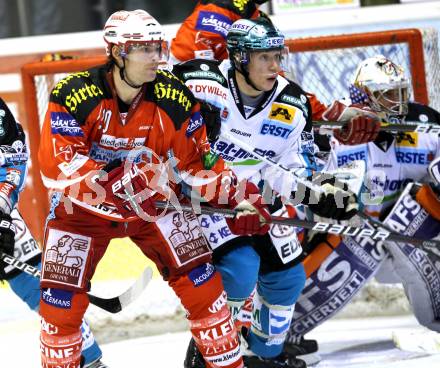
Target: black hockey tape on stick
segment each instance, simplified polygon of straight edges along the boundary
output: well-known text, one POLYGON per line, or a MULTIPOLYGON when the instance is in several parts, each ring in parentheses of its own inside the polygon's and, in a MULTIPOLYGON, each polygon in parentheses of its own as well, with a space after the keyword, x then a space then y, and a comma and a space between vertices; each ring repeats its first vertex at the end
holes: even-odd
MULTIPOLYGON (((271 220, 265 223, 298 227, 313 230, 317 232, 333 234, 343 236, 357 236, 364 237, 379 241, 389 241, 404 242, 419 247, 431 247, 440 248, 440 241, 436 240, 428 240, 410 237, 389 231, 381 226, 373 229, 369 229, 338 224, 332 224, 324 222, 316 222, 278 216, 271 216, 271 220)), ((171 203, 163 201, 156 201, 155 203, 157 208, 166 209, 173 209, 179 212, 184 211, 189 211, 204 214, 220 214, 226 217, 233 218, 238 212, 231 209, 207 207, 208 206, 200 206, 200 212, 193 209, 191 205, 181 204, 179 208, 173 206, 171 203)))
MULTIPOLYGON (((412 121, 407 121, 401 124, 396 124, 381 122, 381 131, 392 132, 415 132, 420 133, 431 134, 439 136, 440 134, 440 125, 434 123, 428 122, 424 123, 412 121)), ((321 134, 331 134, 334 129, 342 128, 345 125, 349 123, 349 121, 321 121, 313 121, 313 128, 321 134)))
MULTIPOLYGON (((88 293, 87 294, 91 303, 96 306, 110 313, 117 313, 136 299, 137 299, 148 284, 152 278, 153 272, 150 267, 146 267, 140 276, 130 288, 118 296, 107 298, 99 297, 95 295, 88 293)), ((5 253, 0 251, 0 260, 34 277, 40 278, 41 274, 39 269, 5 253)))

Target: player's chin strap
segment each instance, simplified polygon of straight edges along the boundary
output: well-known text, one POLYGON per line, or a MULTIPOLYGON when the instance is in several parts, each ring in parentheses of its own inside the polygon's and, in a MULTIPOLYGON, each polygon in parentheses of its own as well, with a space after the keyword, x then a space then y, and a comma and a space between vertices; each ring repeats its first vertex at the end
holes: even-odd
MULTIPOLYGON (((140 276, 130 288, 118 296, 107 298, 100 297, 89 293, 87 294, 91 303, 104 310, 111 313, 117 313, 138 298, 152 278, 153 272, 150 267, 146 267, 140 276)), ((32 276, 39 278, 41 277, 41 273, 39 269, 1 251, 0 252, 0 260, 32 276)))
POLYGON ((236 70, 244 76, 246 83, 250 85, 251 87, 260 92, 264 92, 256 86, 250 78, 248 68, 247 70, 247 65, 249 62, 250 55, 251 54, 247 53, 247 59, 245 60, 241 59, 240 61, 234 60, 232 60, 233 65, 234 65, 236 70))
POLYGON ((139 89, 142 87, 142 83, 141 85, 137 85, 133 84, 127 80, 125 70, 126 70, 125 63, 125 58, 122 58, 123 62, 123 66, 121 67, 118 65, 120 77, 122 81, 123 81, 129 86, 134 89, 139 89))

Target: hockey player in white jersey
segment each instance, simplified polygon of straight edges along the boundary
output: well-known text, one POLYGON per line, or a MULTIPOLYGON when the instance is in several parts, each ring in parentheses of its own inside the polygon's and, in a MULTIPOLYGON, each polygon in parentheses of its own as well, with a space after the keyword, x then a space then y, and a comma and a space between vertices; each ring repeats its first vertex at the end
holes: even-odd
MULTIPOLYGON (((440 332, 440 297, 438 286, 440 282, 440 254, 439 250, 417 249, 409 244, 389 242, 383 243, 357 238, 318 235, 311 243, 317 246, 324 244, 334 249, 318 270, 307 279, 306 286, 298 300, 289 338, 294 339, 310 331, 324 321, 333 316, 347 304, 374 275, 381 282, 402 283, 415 315, 420 323, 430 329, 440 332)), ((410 236, 432 239, 440 234, 440 204, 438 187, 439 181, 440 144, 438 135, 414 133, 389 133, 381 131, 375 140, 368 143, 351 146, 342 144, 333 138, 330 143, 332 149, 326 170, 332 170, 355 160, 363 160, 367 167, 365 180, 366 190, 359 199, 365 213, 379 220, 391 230, 410 236)), ((409 83, 402 68, 383 56, 378 56, 364 60, 359 66, 350 90, 351 101, 347 101, 347 106, 353 103, 367 107, 385 121, 394 122, 414 121, 438 123, 440 115, 434 110, 424 105, 408 102, 408 91, 409 83)))
MULTIPOLYGON (((41 250, 29 230, 21 215, 15 207, 18 200, 19 192, 23 189, 26 175, 26 168, 28 156, 24 135, 21 125, 15 119, 4 101, 0 97, 0 252, 17 258, 22 261, 41 269, 41 250)), ((0 261, 0 281, 7 281, 13 292, 33 310, 38 312, 40 300, 40 288, 39 279, 0 261)), ((83 340, 83 367, 92 368, 107 368, 101 361, 102 353, 87 323, 83 321, 81 328, 83 340)), ((19 357, 17 357, 17 366, 20 366, 19 357)))
MULTIPOLYGON (((314 193, 288 176, 276 175, 268 164, 252 153, 269 158, 300 174, 305 178, 315 170, 314 151, 310 104, 305 94, 299 86, 279 75, 285 53, 284 36, 265 17, 253 20, 238 20, 231 27, 227 36, 227 44, 230 60, 222 61, 194 60, 174 66, 173 72, 183 79, 198 99, 210 104, 220 111, 221 127, 216 135, 215 125, 208 128, 212 149, 226 161, 240 180, 250 180, 258 183, 261 178, 277 192, 289 198, 293 192, 297 203, 309 203, 312 194, 316 197, 314 204, 310 204, 310 209, 321 216, 339 219, 348 219, 357 212, 354 196, 344 196, 338 208, 335 198, 339 189, 332 178, 323 183, 325 191, 320 194, 314 193), (241 147, 241 143, 250 146, 251 150, 241 147)), ((296 300, 304 286, 305 276, 302 264, 302 250, 294 230, 273 226, 268 236, 233 236, 230 230, 234 224, 220 216, 202 216, 200 221, 206 237, 214 251, 214 261, 222 276, 231 309, 237 314, 247 298, 257 286, 253 299, 252 325, 244 334, 248 349, 244 353, 245 367, 306 367, 303 361, 282 353, 284 340, 290 324, 296 300)), ((205 367, 204 362, 197 358, 194 344, 190 344, 185 363, 186 368, 205 367)), ((295 208, 278 200, 272 204, 272 212, 277 215, 295 216, 295 208)), ((205 117, 207 125, 211 119, 205 117)))

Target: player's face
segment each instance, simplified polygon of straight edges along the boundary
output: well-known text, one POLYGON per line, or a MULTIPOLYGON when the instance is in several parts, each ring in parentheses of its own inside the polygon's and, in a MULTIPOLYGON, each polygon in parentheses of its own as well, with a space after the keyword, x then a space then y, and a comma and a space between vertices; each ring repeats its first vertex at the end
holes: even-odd
POLYGON ((374 92, 373 91, 373 95, 376 99, 380 106, 388 113, 402 114, 406 114, 407 112, 408 94, 407 88, 395 88, 397 89, 392 89, 374 92))
POLYGON ((265 91, 269 91, 273 88, 277 78, 278 74, 281 70, 281 64, 283 60, 283 55, 282 51, 274 50, 275 51, 252 52, 250 56, 250 61, 248 66, 249 76, 251 80, 259 90, 265 91))
POLYGON ((134 84, 140 85, 140 84, 153 81, 155 79, 158 68, 163 62, 164 51, 164 44, 160 42, 150 42, 148 43, 135 43, 128 46, 126 51, 125 62, 125 66, 127 75, 134 84))

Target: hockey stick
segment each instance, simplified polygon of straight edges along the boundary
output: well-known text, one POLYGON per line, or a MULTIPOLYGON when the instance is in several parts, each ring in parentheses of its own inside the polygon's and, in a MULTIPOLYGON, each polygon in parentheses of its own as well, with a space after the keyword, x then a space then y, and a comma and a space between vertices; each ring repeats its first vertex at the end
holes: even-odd
MULTIPOLYGON (((118 296, 107 298, 103 298, 89 293, 87 294, 91 303, 96 306, 110 313, 117 313, 139 297, 142 292, 151 280, 153 272, 150 267, 146 267, 140 276, 130 288, 118 296)), ((32 276, 39 278, 41 277, 41 273, 38 268, 21 261, 16 258, 6 254, 6 253, 0 251, 0 260, 32 276)))
MULTIPOLYGON (((392 132, 411 132, 424 133, 436 135, 440 135, 440 125, 434 123, 428 122, 424 123, 412 121, 408 121, 401 124, 395 124, 383 122, 381 124, 381 131, 392 132)), ((313 121, 313 128, 321 134, 332 134, 333 130, 336 129, 341 128, 350 121, 325 121, 321 120, 319 121, 313 121)))
POLYGON ((226 132, 222 132, 221 136, 230 141, 236 145, 240 148, 250 153, 256 157, 260 160, 269 164, 269 165, 277 168, 281 171, 294 176, 296 180, 302 184, 306 187, 318 193, 323 193, 323 189, 319 186, 313 183, 301 176, 298 172, 304 172, 308 169, 300 168, 293 170, 282 165, 269 157, 264 156, 255 151, 251 146, 239 140, 226 132))
MULTIPOLYGON (((386 231, 393 233, 391 234, 401 235, 392 230, 389 226, 378 221, 374 219, 366 214, 359 211, 357 215, 376 229, 382 229, 386 231)), ((432 240, 426 240, 412 245, 416 245, 426 252, 430 252, 440 256, 440 249, 437 243, 440 243, 440 241, 432 240)), ((409 242, 402 240, 402 242, 409 242)))
MULTIPOLYGON (((279 216, 271 216, 270 221, 265 221, 269 224, 276 224, 286 226, 300 227, 322 233, 328 233, 343 236, 348 236, 352 237, 357 236, 370 238, 374 240, 403 242, 422 247, 440 247, 440 240, 427 240, 409 237, 401 234, 395 233, 383 228, 368 229, 346 225, 309 221, 293 218, 287 218, 279 216)), ((231 209, 207 207, 208 206, 200 206, 200 211, 195 213, 208 214, 220 214, 225 217, 232 218, 236 216, 237 211, 231 209)), ((195 212, 191 205, 180 203, 180 209, 168 202, 162 201, 155 201, 156 208, 165 209, 173 209, 179 212, 186 211, 195 212)))

